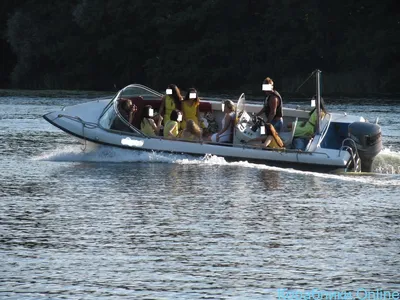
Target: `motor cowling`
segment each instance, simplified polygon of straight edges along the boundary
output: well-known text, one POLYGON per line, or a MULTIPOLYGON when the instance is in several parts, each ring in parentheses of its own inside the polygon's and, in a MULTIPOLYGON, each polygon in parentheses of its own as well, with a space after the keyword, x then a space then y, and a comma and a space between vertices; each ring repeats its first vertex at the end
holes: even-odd
POLYGON ((239 120, 234 129, 235 131, 234 139, 233 143, 236 144, 241 144, 241 143, 249 141, 251 139, 256 138, 260 136, 260 126, 257 122, 255 125, 251 119, 250 115, 246 112, 244 110, 242 115, 241 115, 239 120))
POLYGON ((350 124, 348 128, 348 134, 351 139, 355 142, 359 156, 361 160, 361 172, 372 172, 372 163, 374 159, 379 153, 382 149, 382 142, 381 127, 377 124, 365 122, 355 122, 350 124))

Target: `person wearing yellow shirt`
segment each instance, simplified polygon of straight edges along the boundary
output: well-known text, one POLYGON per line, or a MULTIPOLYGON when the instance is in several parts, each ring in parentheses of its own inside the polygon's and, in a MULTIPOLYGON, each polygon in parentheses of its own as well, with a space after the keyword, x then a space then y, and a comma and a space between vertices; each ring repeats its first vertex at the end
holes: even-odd
POLYGON ((166 90, 166 94, 162 99, 162 101, 160 107, 159 114, 163 117, 164 125, 170 120, 170 116, 173 110, 178 109, 176 110, 181 110, 181 103, 183 99, 180 92, 179 88, 174 84, 169 84, 166 90))
POLYGON ((189 120, 188 120, 186 124, 186 128, 182 131, 180 138, 187 140, 194 141, 200 141, 202 138, 202 131, 200 127, 191 119, 189 120))
POLYGON ((199 110, 200 100, 197 93, 196 89, 192 88, 190 88, 187 93, 182 103, 182 106, 183 120, 181 125, 182 129, 186 129, 186 124, 188 120, 192 120, 197 124, 195 125, 199 125, 199 117, 200 113, 199 110))
POLYGON ((178 110, 172 110, 171 114, 169 119, 164 126, 164 131, 163 129, 164 137, 167 138, 171 139, 175 139, 178 137, 179 131, 179 124, 182 120, 182 113, 178 110))
POLYGON ((153 109, 151 105, 146 105, 143 110, 141 125, 141 131, 145 134, 150 137, 155 137, 159 135, 160 130, 161 126, 162 118, 159 114, 153 119, 153 109), (157 119, 155 122, 155 118, 157 119), (157 120, 157 125, 156 123, 157 120))

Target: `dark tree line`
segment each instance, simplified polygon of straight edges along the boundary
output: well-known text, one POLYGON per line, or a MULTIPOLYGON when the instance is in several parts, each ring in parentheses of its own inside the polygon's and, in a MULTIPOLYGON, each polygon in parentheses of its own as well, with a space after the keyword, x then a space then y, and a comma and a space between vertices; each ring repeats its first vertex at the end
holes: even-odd
POLYGON ((91 0, 47 1, 22 0, 17 2, 5 1, 0 4, 2 61, 1 68, 1 87, 53 89, 81 89, 112 90, 115 83, 118 87, 134 82, 142 83, 163 90, 168 83, 175 83, 183 87, 195 86, 201 90, 240 89, 244 87, 259 89, 262 79, 271 76, 282 91, 292 92, 311 71, 317 68, 323 70, 325 93, 399 93, 400 65, 400 14, 395 0, 349 0, 345 2, 312 0, 241 0, 237 1, 217 0, 91 0))

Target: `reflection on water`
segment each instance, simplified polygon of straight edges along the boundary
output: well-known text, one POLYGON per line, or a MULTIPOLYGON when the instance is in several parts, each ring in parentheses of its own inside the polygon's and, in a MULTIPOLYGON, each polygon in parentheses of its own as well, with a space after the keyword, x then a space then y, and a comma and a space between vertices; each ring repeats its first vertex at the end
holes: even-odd
POLYGON ((276 171, 262 170, 260 173, 260 180, 263 184, 265 188, 265 191, 279 189, 280 173, 276 171))
POLYGON ((0 252, 5 262, 0 270, 0 275, 7 287, 0 290, 6 297, 16 295, 23 298, 36 297, 50 292, 76 299, 86 295, 91 298, 112 296, 116 297, 185 299, 231 297, 255 299, 273 298, 277 287, 334 289, 341 287, 355 289, 362 285, 376 284, 394 289, 399 287, 391 280, 398 274, 398 260, 393 254, 398 252, 399 210, 396 203, 396 186, 375 186, 371 189, 357 177, 344 180, 335 175, 321 176, 231 165, 120 163, 64 163, 40 161, 31 161, 30 171, 16 183, 17 190, 3 189, 0 212, 0 252), (370 197, 372 191, 380 197, 370 197))
MULTIPOLYGON (((380 175, 347 175, 312 173, 240 162, 230 163, 216 156, 204 159, 181 155, 172 155, 101 148, 91 153, 81 153, 79 144, 41 119, 31 118, 32 123, 2 121, 0 140, 0 231, 0 299, 277 299, 277 288, 308 290, 315 289, 336 291, 379 288, 394 291, 399 290, 399 248, 400 212, 398 204, 400 148, 386 149, 377 159, 375 168, 380 168, 380 175)), ((44 104, 36 105, 28 109, 39 115, 49 109, 44 104)), ((29 112, 25 105, 20 105, 17 115, 23 119, 29 112)))

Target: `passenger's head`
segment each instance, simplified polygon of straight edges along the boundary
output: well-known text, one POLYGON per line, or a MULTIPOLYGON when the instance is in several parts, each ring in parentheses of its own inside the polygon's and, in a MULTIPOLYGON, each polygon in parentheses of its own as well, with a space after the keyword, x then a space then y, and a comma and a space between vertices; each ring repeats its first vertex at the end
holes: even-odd
POLYGON ((200 99, 199 99, 197 90, 194 88, 190 88, 187 92, 185 97, 184 100, 192 99, 195 101, 193 102, 199 103, 200 101, 200 99))
POLYGON ((234 101, 229 100, 225 100, 224 103, 224 111, 229 113, 234 111, 235 110, 235 106, 233 102, 234 101))
POLYGON ((187 121, 186 125, 186 129, 192 134, 198 137, 201 137, 201 130, 199 126, 191 119, 187 121))
POLYGON ((180 122, 182 121, 182 115, 181 111, 177 110, 173 110, 171 113, 170 118, 170 120, 180 122))
POLYGON ((263 82, 262 85, 262 90, 265 92, 269 92, 273 90, 274 90, 274 83, 272 79, 270 77, 266 77, 263 82))
POLYGON ((132 111, 134 107, 135 107, 130 99, 120 99, 120 103, 121 107, 124 111, 128 112, 132 111))
POLYGON ((274 85, 274 84, 273 80, 269 77, 267 77, 265 78, 263 83, 268 84, 274 85))
POLYGON ((180 108, 180 102, 183 98, 181 95, 179 88, 174 84, 169 84, 166 90, 166 94, 170 96, 174 99, 175 105, 176 107, 180 108))
POLYGON ((142 117, 143 118, 152 118, 154 115, 154 111, 151 105, 146 105, 143 110, 142 117))
MULTIPOLYGON (((326 114, 328 113, 325 107, 324 100, 321 96, 320 99, 320 110, 326 114)), ((316 107, 310 111, 309 115, 311 115, 316 109, 316 107)), ((312 98, 312 100, 315 100, 316 102, 317 97, 315 94, 312 98)))

